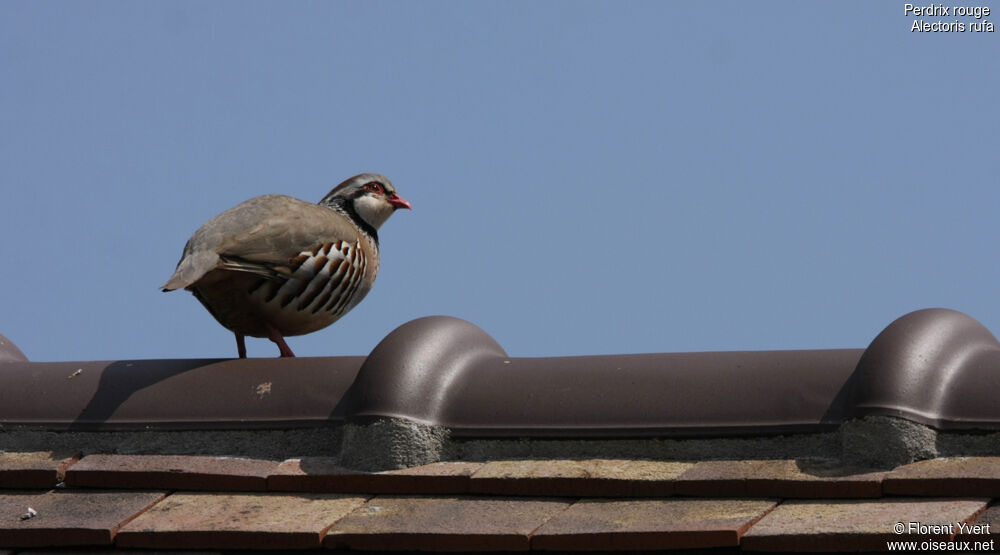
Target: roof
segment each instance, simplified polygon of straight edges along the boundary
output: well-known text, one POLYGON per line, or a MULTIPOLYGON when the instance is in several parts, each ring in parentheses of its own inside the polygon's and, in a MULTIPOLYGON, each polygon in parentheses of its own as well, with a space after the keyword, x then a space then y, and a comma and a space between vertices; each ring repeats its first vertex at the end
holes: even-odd
POLYGON ((1000 513, 1000 422, 1000 343, 976 321, 952 310, 930 309, 905 315, 888 326, 866 349, 661 354, 523 359, 508 356, 484 331, 465 321, 444 317, 423 318, 400 326, 367 356, 295 359, 32 362, 0 335, 0 549, 36 548, 229 550, 243 549, 449 550, 454 551, 594 550, 825 551, 886 550, 888 541, 917 541, 912 549, 962 548, 933 542, 995 542, 1000 513))
POLYGON ((74 453, 0 454, 0 545, 9 548, 57 546, 206 550, 253 549, 453 550, 461 551, 710 549, 723 547, 751 551, 834 551, 885 550, 889 541, 997 541, 1000 513, 989 505, 1000 493, 1000 459, 993 457, 949 458, 916 462, 887 471, 845 467, 823 460, 660 461, 626 460, 513 460, 482 462, 441 462, 405 469, 370 473, 348 470, 323 457, 274 461, 218 457, 96 454, 77 458, 74 453), (898 522, 907 527, 901 535, 893 531, 898 522))
POLYGON ((1000 369, 1000 344, 983 325, 960 312, 931 308, 905 315, 888 326, 866 349, 719 352, 527 358, 510 357, 494 339, 474 324, 455 318, 438 316, 418 319, 401 326, 384 338, 368 356, 285 359, 133 360, 49 363, 28 362, 12 343, 0 341, 0 388, 13 394, 0 408, 0 423, 77 430, 259 428, 324 426, 363 419, 396 418, 447 428, 454 437, 662 437, 751 435, 832 430, 848 419, 874 415, 895 416, 943 430, 1000 430, 1000 412, 994 403, 1000 392, 995 370, 1000 369))

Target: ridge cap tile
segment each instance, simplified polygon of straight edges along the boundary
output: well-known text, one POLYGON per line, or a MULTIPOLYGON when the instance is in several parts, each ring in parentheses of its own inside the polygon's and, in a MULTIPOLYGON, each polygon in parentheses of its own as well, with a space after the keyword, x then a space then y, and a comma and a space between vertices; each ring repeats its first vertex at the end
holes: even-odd
POLYGON ((84 457, 66 470, 66 484, 75 487, 128 488, 186 490, 251 491, 264 491, 267 486, 267 476, 279 466, 278 461, 232 457, 189 455, 148 455, 92 454, 84 457))

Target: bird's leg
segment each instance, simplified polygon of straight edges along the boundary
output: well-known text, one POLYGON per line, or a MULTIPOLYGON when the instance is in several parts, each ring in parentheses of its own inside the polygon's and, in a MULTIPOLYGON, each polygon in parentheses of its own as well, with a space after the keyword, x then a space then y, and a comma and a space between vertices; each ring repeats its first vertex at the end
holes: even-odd
POLYGON ((237 333, 235 335, 237 344, 238 352, 238 357, 241 359, 247 358, 245 342, 245 336, 241 334, 237 333))
POLYGON ((268 338, 279 347, 280 357, 296 357, 288 346, 279 330, 268 323, 268 338))

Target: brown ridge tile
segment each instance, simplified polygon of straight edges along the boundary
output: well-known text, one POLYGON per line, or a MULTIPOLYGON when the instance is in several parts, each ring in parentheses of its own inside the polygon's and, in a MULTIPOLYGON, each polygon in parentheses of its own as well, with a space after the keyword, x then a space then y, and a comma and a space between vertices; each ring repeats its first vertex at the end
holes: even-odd
POLYGON ((849 498, 880 497, 882 492, 882 481, 885 473, 840 464, 836 462, 819 459, 779 460, 725 460, 700 462, 677 478, 674 483, 675 494, 694 496, 722 496, 814 498, 849 498))
POLYGON ((223 493, 195 493, 173 494, 123 527, 116 537, 116 544, 120 547, 168 549, 302 549, 319 548, 325 530, 365 501, 366 497, 331 494, 223 493))
POLYGON ((165 497, 163 492, 81 491, 49 491, 45 492, 0 492, 0 545, 7 547, 88 546, 110 545, 117 531, 124 523, 165 497), (29 506, 36 514, 30 518, 21 518, 28 513, 29 506))
POLYGON ((1000 497, 1000 457, 954 457, 924 460, 898 467, 887 475, 883 484, 883 491, 887 494, 925 496, 983 496, 1000 497))
POLYGON ((335 459, 323 457, 309 457, 300 459, 289 459, 280 464, 267 478, 268 490, 280 491, 353 492, 376 494, 381 493, 412 494, 459 494, 469 492, 469 477, 483 464, 464 462, 441 462, 404 469, 370 473, 345 468, 338 465, 335 459))
MULTIPOLYGON (((118 549, 117 548, 97 549, 88 548, 84 550, 71 548, 60 550, 32 550, 29 552, 21 552, 17 555, 247 555, 247 552, 223 550, 185 550, 181 551, 173 550, 118 549)), ((4 555, 4 551, 0 551, 0 555, 4 555)), ((305 551, 304 553, 317 553, 305 551)))
POLYGON ((986 506, 987 499, 917 499, 883 498, 872 500, 794 500, 783 503, 753 526, 743 537, 740 547, 745 550, 774 551, 887 551, 887 541, 948 541, 958 530, 953 523, 969 521, 986 506), (942 530, 909 529, 910 523, 922 525, 952 525, 942 530), (894 527, 903 526, 903 533, 896 534, 894 527))
POLYGON ((86 456, 66 471, 66 484, 76 487, 129 488, 188 490, 245 491, 262 491, 266 489, 268 475, 279 466, 277 461, 222 457, 170 455, 124 455, 97 454, 86 456))
POLYGON ((8 452, 0 453, 0 488, 31 489, 46 489, 51 488, 64 479, 66 468, 81 456, 80 452, 70 451, 43 451, 39 452, 8 452))
POLYGON ((370 500, 363 506, 335 524, 329 531, 323 542, 325 547, 370 550, 494 551, 527 551, 531 533, 553 516, 566 509, 571 501, 548 499, 453 497, 379 496, 370 500))
MULTIPOLYGON (((248 555, 244 552, 235 551, 209 550, 185 550, 181 551, 173 550, 118 549, 113 547, 107 548, 88 548, 82 549, 76 548, 54 549, 33 549, 27 552, 21 552, 17 555, 248 555)), ((0 550, 0 555, 8 555, 5 551, 0 550)))
POLYGON ((775 501, 754 499, 727 500, 723 499, 636 499, 630 500, 586 499, 580 501, 556 516, 534 533, 531 540, 531 548, 542 550, 650 550, 683 549, 737 546, 741 536, 753 523, 775 507, 775 501))
POLYGON ((590 460, 516 460, 488 462, 471 477, 470 492, 510 495, 560 496, 569 497, 611 497, 668 496, 673 493, 672 480, 691 467, 694 463, 635 460, 594 459, 590 460))

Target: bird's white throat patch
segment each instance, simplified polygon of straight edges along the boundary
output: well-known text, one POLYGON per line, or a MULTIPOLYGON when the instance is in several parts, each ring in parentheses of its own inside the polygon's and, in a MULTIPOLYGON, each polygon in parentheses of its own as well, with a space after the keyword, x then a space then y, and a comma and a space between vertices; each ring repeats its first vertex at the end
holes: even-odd
POLYGON ((360 218, 377 230, 394 213, 394 207, 382 198, 375 197, 371 195, 364 195, 354 199, 354 208, 360 218))

